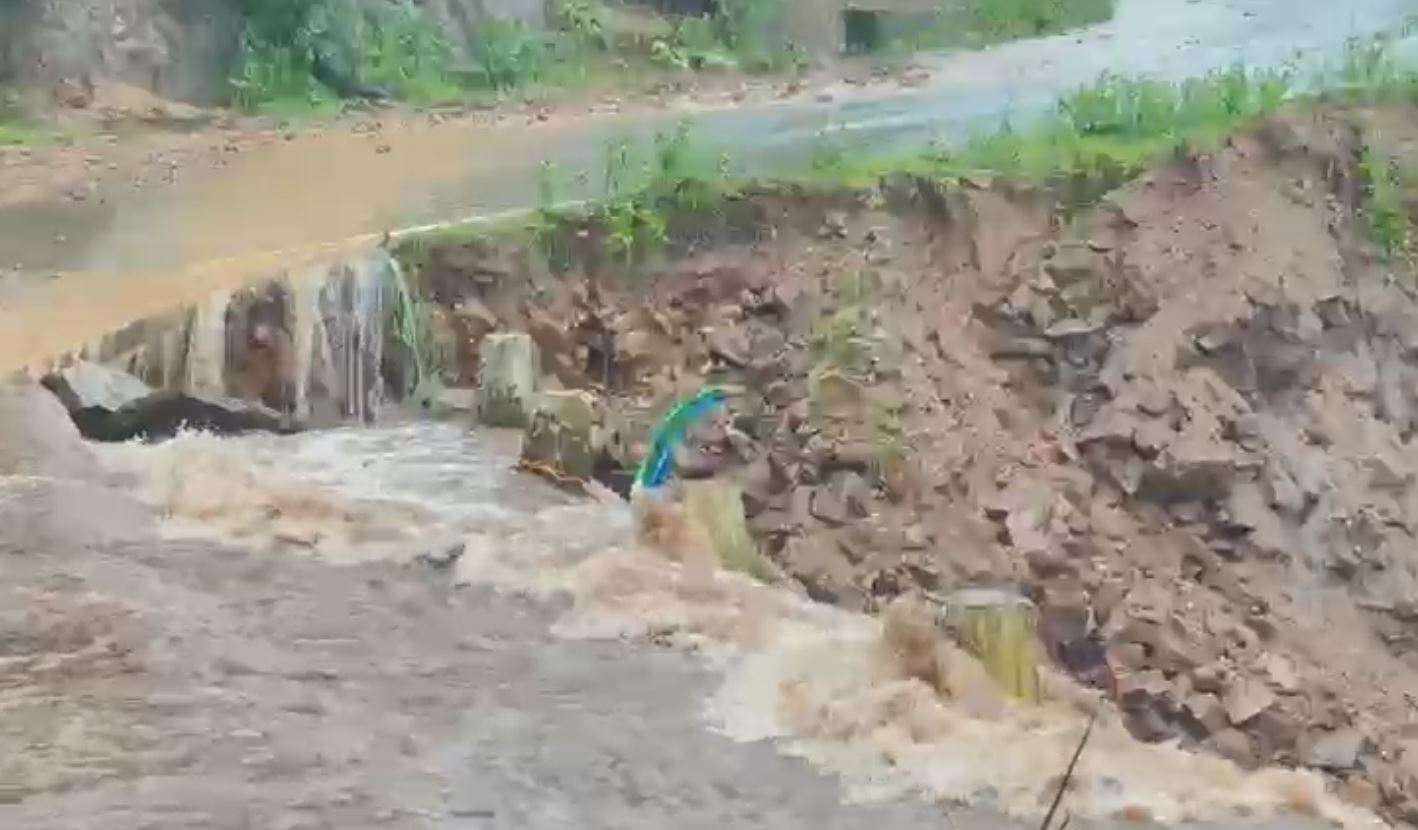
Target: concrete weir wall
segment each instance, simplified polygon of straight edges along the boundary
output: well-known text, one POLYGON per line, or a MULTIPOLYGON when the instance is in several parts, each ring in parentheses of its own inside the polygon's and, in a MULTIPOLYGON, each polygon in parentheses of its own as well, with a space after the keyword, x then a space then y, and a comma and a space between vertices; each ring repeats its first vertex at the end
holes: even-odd
POLYGON ((233 289, 214 290, 205 300, 132 322, 39 366, 30 366, 25 375, 36 380, 77 365, 96 364, 121 373, 159 393, 188 395, 207 400, 230 399, 261 405, 302 425, 373 421, 391 388, 406 380, 402 368, 412 360, 400 351, 391 324, 408 294, 397 261, 385 250, 377 248, 330 262, 302 268, 271 280, 233 289))

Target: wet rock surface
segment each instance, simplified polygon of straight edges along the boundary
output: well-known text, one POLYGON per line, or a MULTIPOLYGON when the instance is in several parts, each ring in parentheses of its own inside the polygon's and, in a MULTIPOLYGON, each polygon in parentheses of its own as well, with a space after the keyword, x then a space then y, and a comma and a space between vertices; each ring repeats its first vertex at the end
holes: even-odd
POLYGON ((289 419, 257 402, 230 398, 206 399, 182 392, 154 390, 138 379, 120 371, 84 361, 45 377, 42 382, 68 409, 69 415, 83 437, 98 441, 119 442, 137 439, 154 440, 173 436, 183 429, 223 434, 251 431, 284 432, 294 428, 289 419))

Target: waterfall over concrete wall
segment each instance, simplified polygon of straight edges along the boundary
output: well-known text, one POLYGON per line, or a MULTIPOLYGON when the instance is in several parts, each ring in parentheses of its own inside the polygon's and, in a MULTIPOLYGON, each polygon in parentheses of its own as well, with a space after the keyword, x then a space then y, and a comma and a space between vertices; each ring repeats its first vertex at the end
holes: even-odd
POLYGON ((305 424, 373 421, 392 393, 387 387, 386 341, 393 335, 392 320, 398 298, 409 296, 398 262, 382 248, 296 272, 238 290, 214 292, 206 301, 157 317, 139 321, 84 347, 77 356, 131 373, 154 388, 206 398, 237 398, 262 403, 305 424))

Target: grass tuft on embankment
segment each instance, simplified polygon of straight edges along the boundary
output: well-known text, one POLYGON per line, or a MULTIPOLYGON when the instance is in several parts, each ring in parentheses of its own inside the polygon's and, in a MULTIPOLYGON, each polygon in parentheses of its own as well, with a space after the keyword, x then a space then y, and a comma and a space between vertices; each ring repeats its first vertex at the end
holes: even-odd
POLYGON ((1397 59, 1384 41, 1351 44, 1341 65, 1302 85, 1291 70, 1253 71, 1238 67, 1179 83, 1108 76, 1063 98, 1049 115, 1018 129, 1007 123, 995 131, 977 134, 957 146, 883 158, 860 157, 838 152, 826 141, 814 156, 812 178, 841 184, 866 185, 891 172, 906 172, 945 178, 975 175, 997 175, 1040 181, 1077 177, 1124 178, 1136 174, 1162 156, 1180 149, 1210 146, 1285 106, 1310 100, 1333 99, 1365 103, 1405 99, 1418 94, 1418 70, 1397 59))
POLYGON ((1049 116, 1020 130, 1006 124, 996 132, 977 134, 957 147, 888 158, 858 158, 822 151, 814 165, 813 176, 849 184, 864 185, 889 172, 906 172, 949 178, 970 175, 994 174, 1042 181, 1064 176, 1101 174, 1124 175, 1141 170, 1161 155, 1182 146, 1212 143, 1278 109, 1292 92, 1291 76, 1284 72, 1253 73, 1239 68, 1180 83, 1108 76, 1064 98, 1049 116))

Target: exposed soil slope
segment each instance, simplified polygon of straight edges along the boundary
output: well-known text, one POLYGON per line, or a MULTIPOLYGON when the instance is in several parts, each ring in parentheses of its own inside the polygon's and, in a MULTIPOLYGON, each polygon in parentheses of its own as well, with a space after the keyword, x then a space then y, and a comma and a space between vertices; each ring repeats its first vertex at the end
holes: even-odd
POLYGON ((1418 820, 1418 749, 1410 746, 1418 673, 1412 663, 1418 493, 1414 488, 1418 315, 1409 272, 1378 259, 1365 234, 1359 161, 1365 141, 1401 155, 1418 132, 1418 115, 1401 108, 1374 114, 1336 111, 1284 115, 1210 153, 1180 156, 1072 218, 1057 211, 1049 193, 991 181, 946 185, 902 179, 869 194, 756 194, 735 202, 723 224, 676 227, 685 246, 672 264, 627 275, 615 261, 580 255, 570 273, 553 276, 535 258, 483 240, 435 243, 420 250, 424 288, 446 309, 442 334, 468 368, 488 327, 529 328, 561 384, 604 389, 633 457, 651 416, 670 395, 714 377, 742 386, 730 433, 708 438, 699 463, 742 478, 752 526, 771 558, 814 598, 868 610, 900 592, 992 584, 1019 586, 1039 602, 1050 655, 1084 682, 1110 688, 1136 736, 1173 740, 1249 764, 1277 763, 1325 769, 1344 798, 1418 820))

